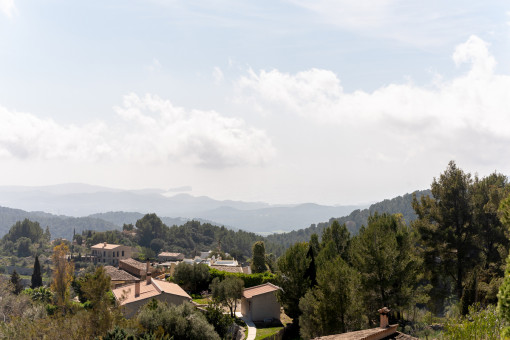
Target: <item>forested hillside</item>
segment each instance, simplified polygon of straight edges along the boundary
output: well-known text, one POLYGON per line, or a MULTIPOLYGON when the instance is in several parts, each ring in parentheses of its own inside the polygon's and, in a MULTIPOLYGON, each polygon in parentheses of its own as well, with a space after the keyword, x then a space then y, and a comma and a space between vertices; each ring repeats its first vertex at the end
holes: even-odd
POLYGON ((335 221, 338 221, 340 225, 345 224, 351 235, 356 235, 361 227, 367 224, 369 216, 375 213, 402 214, 405 222, 409 223, 417 218, 412 206, 413 194, 418 198, 425 195, 430 195, 431 190, 422 190, 407 194, 373 204, 367 209, 362 210, 358 209, 351 212, 348 216, 332 218, 327 222, 312 225, 308 228, 298 230, 287 233, 275 234, 267 236, 268 242, 284 246, 286 248, 297 242, 304 242, 309 240, 312 234, 316 234, 321 235, 323 231, 335 221))
POLYGON ((44 229, 47 225, 53 238, 61 238, 72 239, 73 232, 79 233, 85 230, 93 230, 102 231, 122 228, 110 222, 96 218, 88 217, 77 217, 62 216, 41 212, 28 212, 23 210, 0 207, 0 237, 9 231, 9 228, 17 222, 26 219, 39 223, 44 229))
MULTIPOLYGON (((257 241, 264 241, 265 237, 253 233, 240 230, 236 231, 224 227, 220 227, 207 223, 202 223, 198 221, 189 221, 181 226, 167 226, 156 214, 146 214, 133 225, 125 225, 123 229, 134 233, 133 237, 119 231, 91 232, 85 230, 82 234, 83 240, 88 246, 103 242, 122 244, 133 246, 140 246, 146 257, 153 258, 161 251, 181 252, 191 257, 202 251, 215 250, 220 248, 222 252, 229 253, 237 259, 242 261, 251 257, 251 246, 257 241)), ((278 256, 282 254, 285 249, 281 246, 266 242, 267 251, 278 256)))
MULTIPOLYGON (((87 216, 92 218, 96 218, 113 223, 117 226, 121 226, 124 224, 135 224, 137 220, 141 219, 145 215, 137 212, 131 212, 117 211, 115 212, 98 213, 87 216)), ((161 217, 162 221, 169 226, 178 225, 182 225, 188 221, 188 219, 178 217, 174 218, 170 217, 161 217)))

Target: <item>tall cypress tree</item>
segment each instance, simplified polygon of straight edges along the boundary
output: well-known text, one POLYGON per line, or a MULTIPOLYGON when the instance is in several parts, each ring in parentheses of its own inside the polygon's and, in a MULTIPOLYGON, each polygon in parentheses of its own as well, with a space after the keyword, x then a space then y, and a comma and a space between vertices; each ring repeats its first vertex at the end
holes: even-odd
POLYGON ((38 256, 36 256, 35 259, 33 273, 31 279, 31 288, 33 289, 39 287, 43 285, 41 273, 40 262, 39 264, 38 256))

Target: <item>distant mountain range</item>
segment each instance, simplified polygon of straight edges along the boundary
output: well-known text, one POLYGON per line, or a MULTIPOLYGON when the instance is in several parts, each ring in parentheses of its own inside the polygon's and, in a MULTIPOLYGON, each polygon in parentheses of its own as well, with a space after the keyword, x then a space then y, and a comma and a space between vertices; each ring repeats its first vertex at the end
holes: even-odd
POLYGON ((326 206, 314 204, 286 205, 271 205, 261 202, 247 202, 226 200, 222 201, 203 196, 195 197, 188 194, 179 194, 168 197, 166 191, 157 189, 134 190, 122 190, 83 184, 63 184, 61 185, 37 187, 7 186, 0 187, 0 206, 22 209, 26 211, 43 211, 58 215, 64 219, 75 218, 91 218, 95 225, 101 220, 105 227, 110 226, 120 227, 125 223, 133 223, 146 213, 156 213, 169 225, 179 225, 191 219, 209 222, 213 224, 265 234, 295 230, 335 217, 349 214, 352 210, 362 208, 362 206, 326 206))
MULTIPOLYGON (((123 224, 134 224, 147 213, 156 212, 167 226, 182 225, 191 219, 233 229, 240 229, 266 235, 268 242, 287 246, 299 241, 308 241, 312 233, 321 235, 322 231, 335 220, 346 224, 351 234, 356 234, 362 225, 366 225, 368 217, 376 212, 383 213, 401 213, 408 223, 417 218, 411 205, 413 194, 408 194, 373 204, 364 209, 354 206, 333 207, 314 204, 303 204, 291 206, 272 206, 266 203, 254 202, 219 201, 206 197, 195 197, 185 194, 181 194, 171 197, 162 196, 164 192, 153 189, 134 191, 125 191, 99 187, 72 184, 67 185, 31 188, 27 187, 0 187, 0 204, 21 207, 30 211, 0 207, 0 236, 4 235, 15 222, 27 218, 40 223, 44 229, 48 225, 53 238, 60 237, 71 239, 74 231, 78 233, 87 229, 99 231, 121 229, 123 224), (46 210, 77 214, 93 211, 95 213, 80 217, 42 212, 46 210)), ((430 195, 430 190, 415 191, 416 196, 430 195)))

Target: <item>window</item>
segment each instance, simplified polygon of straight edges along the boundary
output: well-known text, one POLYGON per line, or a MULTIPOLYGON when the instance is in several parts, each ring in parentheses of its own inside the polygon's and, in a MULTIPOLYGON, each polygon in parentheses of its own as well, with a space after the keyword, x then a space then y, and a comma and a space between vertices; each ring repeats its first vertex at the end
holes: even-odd
POLYGON ((124 249, 122 252, 122 256, 124 256, 124 249))
POLYGON ((119 257, 119 251, 117 251, 117 257, 119 257))
POLYGON ((115 252, 113 252, 113 257, 115 257, 115 252))
POLYGON ((103 254, 104 257, 106 257, 106 251, 104 251, 103 254))

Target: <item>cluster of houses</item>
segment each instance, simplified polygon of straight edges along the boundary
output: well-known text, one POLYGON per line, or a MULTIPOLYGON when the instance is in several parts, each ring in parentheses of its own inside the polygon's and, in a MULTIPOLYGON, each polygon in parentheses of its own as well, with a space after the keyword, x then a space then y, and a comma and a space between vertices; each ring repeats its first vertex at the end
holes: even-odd
MULTIPOLYGON (((105 243, 101 243, 91 247, 93 261, 98 264, 102 264, 106 272, 110 277, 113 294, 127 317, 131 317, 136 314, 140 307, 144 305, 153 298, 157 300, 171 304, 180 304, 187 301, 191 303, 192 299, 179 285, 165 280, 165 273, 161 274, 157 268, 149 263, 142 263, 130 257, 134 254, 131 247, 105 243)), ((244 317, 254 321, 261 321, 269 319, 280 320, 280 313, 281 307, 276 298, 275 292, 280 288, 270 283, 244 289, 241 301, 241 312, 244 317)), ((170 268, 181 262, 190 263, 204 263, 216 269, 230 272, 251 273, 240 265, 234 260, 224 260, 213 258, 209 258, 210 252, 204 252, 193 259, 185 259, 183 254, 164 252, 158 255, 159 266, 170 268)))
MULTIPOLYGON (((133 252, 131 247, 105 243, 101 243, 91 247, 92 252, 91 257, 95 263, 104 265, 104 269, 110 277, 113 294, 127 317, 133 317, 140 308, 152 299, 176 305, 186 302, 192 302, 192 298, 179 285, 165 280, 165 274, 160 272, 157 267, 150 264, 137 261, 132 258, 133 252)), ((246 318, 253 321, 280 320, 281 307, 275 294, 280 288, 270 283, 244 289, 241 300, 241 314, 246 318)), ((418 340, 413 337, 397 331, 398 324, 390 325, 388 319, 389 310, 385 307, 379 310, 380 316, 380 326, 375 328, 321 337, 315 340, 353 340, 358 339, 381 340, 418 340)), ((236 273, 251 273, 248 267, 243 267, 234 260, 224 260, 209 256, 211 252, 204 252, 192 259, 186 259, 182 253, 161 252, 158 256, 158 267, 172 268, 179 263, 203 263, 219 270, 236 273)))

